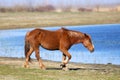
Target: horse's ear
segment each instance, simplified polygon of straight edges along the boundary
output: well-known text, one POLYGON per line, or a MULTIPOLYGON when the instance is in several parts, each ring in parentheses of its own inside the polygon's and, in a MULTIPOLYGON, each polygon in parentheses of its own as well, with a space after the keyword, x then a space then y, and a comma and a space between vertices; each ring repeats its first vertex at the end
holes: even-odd
POLYGON ((64 27, 61 27, 61 29, 64 29, 64 27))
POLYGON ((89 36, 85 33, 84 34, 85 36, 89 36))
POLYGON ((90 39, 90 36, 88 34, 84 33, 85 37, 89 37, 90 39))
POLYGON ((66 30, 67 30, 67 29, 63 27, 60 29, 66 30))
POLYGON ((85 33, 84 32, 85 37, 89 37, 89 35, 85 33))

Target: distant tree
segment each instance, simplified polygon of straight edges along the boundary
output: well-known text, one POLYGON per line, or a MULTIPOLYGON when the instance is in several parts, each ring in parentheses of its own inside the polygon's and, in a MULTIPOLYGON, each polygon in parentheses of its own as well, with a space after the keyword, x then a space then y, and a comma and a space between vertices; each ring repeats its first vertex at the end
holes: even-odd
POLYGON ((34 1, 32 0, 27 0, 28 2, 28 7, 26 6, 29 12, 30 11, 34 11, 33 4, 34 1))
POLYGON ((35 9, 35 11, 44 12, 48 12, 56 10, 55 9, 55 7, 51 5, 48 5, 44 6, 37 6, 35 9))
POLYGON ((98 12, 100 8, 100 5, 96 5, 96 8, 98 12))

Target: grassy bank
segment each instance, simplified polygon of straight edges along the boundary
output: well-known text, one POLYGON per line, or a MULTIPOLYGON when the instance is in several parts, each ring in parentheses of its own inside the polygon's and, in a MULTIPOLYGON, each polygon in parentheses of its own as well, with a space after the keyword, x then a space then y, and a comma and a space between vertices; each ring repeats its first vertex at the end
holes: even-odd
POLYGON ((69 71, 62 71, 59 65, 60 65, 60 62, 54 62, 48 61, 44 61, 45 66, 46 64, 47 70, 40 70, 38 67, 38 62, 36 61, 32 61, 34 62, 30 65, 31 67, 30 69, 26 69, 22 67, 23 62, 24 64, 24 59, 10 58, 2 58, 1 56, 0 61, 0 80, 9 80, 7 79, 12 80, 120 80, 120 66, 113 65, 109 64, 110 65, 87 64, 69 63, 68 65, 70 69, 69 71))
POLYGON ((96 24, 109 24, 120 23, 120 12, 61 12, 63 13, 49 12, 50 13, 46 12, 41 13, 39 12, 14 12, 16 13, 11 12, 7 12, 5 13, 0 13, 0 29, 4 29, 21 28, 27 28, 36 27, 53 26, 62 26, 69 25, 67 26, 72 25, 79 25, 96 24))

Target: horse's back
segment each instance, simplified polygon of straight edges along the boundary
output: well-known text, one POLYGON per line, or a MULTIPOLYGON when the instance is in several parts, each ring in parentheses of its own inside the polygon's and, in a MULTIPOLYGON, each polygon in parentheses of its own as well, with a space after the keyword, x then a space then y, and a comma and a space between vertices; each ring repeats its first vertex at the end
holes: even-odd
POLYGON ((32 43, 34 41, 38 44, 47 49, 52 50, 59 49, 59 44, 62 32, 61 34, 61 30, 52 31, 41 29, 35 29, 33 30, 29 33, 29 37, 33 38, 32 39, 32 43))
POLYGON ((61 36, 61 32, 57 31, 46 31, 46 30, 42 32, 41 35, 43 36, 41 42, 41 46, 42 46, 47 49, 51 50, 55 50, 60 48, 59 47, 60 42, 59 44, 61 36))

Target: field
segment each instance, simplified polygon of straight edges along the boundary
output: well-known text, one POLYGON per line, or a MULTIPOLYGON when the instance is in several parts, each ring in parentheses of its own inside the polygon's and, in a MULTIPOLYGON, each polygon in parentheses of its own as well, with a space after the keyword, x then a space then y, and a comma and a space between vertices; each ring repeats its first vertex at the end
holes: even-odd
POLYGON ((120 23, 120 12, 63 12, 59 13, 55 12, 40 12, 42 13, 38 12, 13 12, 15 13, 11 12, 7 12, 5 13, 0 13, 0 29, 4 29, 21 28, 25 28, 38 27, 57 26, 63 26, 80 25, 97 24, 109 24, 120 23))
POLYGON ((39 63, 35 60, 33 60, 32 64, 29 65, 32 66, 28 69, 22 67, 23 63, 24 63, 24 59, 12 58, 6 58, 1 57, 0 60, 0 80, 9 80, 7 79, 12 80, 120 80, 120 66, 109 64, 105 65, 95 64, 84 64, 74 63, 70 63, 66 66, 68 66, 70 70, 68 71, 62 71, 59 65, 60 65, 60 62, 56 62, 48 61, 44 60, 44 64, 46 65, 47 69, 48 70, 40 70, 38 64, 39 63))

